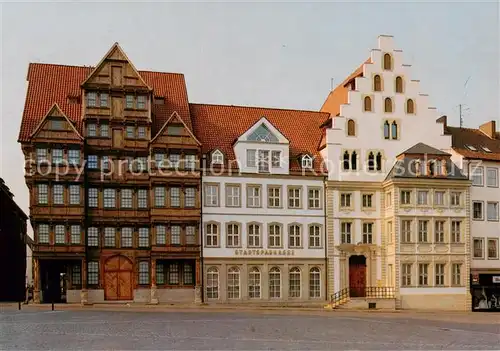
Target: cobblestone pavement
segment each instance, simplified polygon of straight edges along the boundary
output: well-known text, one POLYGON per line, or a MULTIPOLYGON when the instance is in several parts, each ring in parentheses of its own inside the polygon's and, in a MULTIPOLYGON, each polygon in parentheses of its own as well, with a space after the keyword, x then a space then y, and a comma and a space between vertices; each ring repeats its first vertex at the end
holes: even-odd
POLYGON ((393 350, 416 349, 435 350, 439 349, 454 350, 495 350, 500 348, 500 324, 496 324, 500 315, 492 313, 483 316, 484 322, 450 321, 428 319, 423 316, 395 316, 370 313, 334 313, 320 315, 265 313, 243 312, 239 313, 206 311, 176 312, 119 311, 71 310, 52 311, 3 309, 0 313, 0 350, 76 350, 289 350, 393 350))

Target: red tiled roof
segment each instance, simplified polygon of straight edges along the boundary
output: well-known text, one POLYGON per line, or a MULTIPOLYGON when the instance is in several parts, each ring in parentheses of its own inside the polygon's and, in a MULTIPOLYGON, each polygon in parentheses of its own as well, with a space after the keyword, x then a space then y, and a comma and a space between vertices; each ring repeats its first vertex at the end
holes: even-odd
MULTIPOLYGON (((30 135, 54 103, 58 104, 64 114, 75 123, 77 129, 82 132, 81 90, 80 85, 92 71, 93 67, 72 66, 49 64, 30 63, 27 78, 29 83, 19 136, 19 142, 27 142, 30 135), (68 97, 79 97, 81 103, 69 103, 68 97)), ((186 85, 183 74, 139 71, 146 83, 152 87, 156 96, 165 98, 165 105, 152 105, 153 125, 152 135, 155 134, 175 110, 190 129, 192 125, 190 116, 186 85)))
POLYGON ((202 151, 206 153, 218 149, 223 152, 227 160, 235 160, 235 155, 233 149, 233 143, 243 134, 263 117, 264 117, 290 141, 290 169, 294 171, 302 171, 297 159, 300 154, 311 154, 314 158, 314 171, 321 172, 325 170, 321 167, 322 159, 317 147, 323 133, 319 126, 328 117, 328 113, 308 111, 256 107, 221 105, 199 104, 190 104, 190 108, 195 134, 202 144, 202 151))
POLYGON ((491 138, 478 129, 453 127, 447 126, 446 129, 446 133, 452 135, 452 146, 454 150, 465 158, 483 160, 500 161, 500 138, 494 139, 491 138), (473 151, 467 148, 466 145, 471 145, 478 151, 473 151), (481 146, 488 148, 492 152, 487 152, 482 149, 481 146))
POLYGON ((330 112, 332 119, 340 113, 340 105, 348 103, 348 92, 349 90, 346 85, 352 80, 358 77, 363 77, 363 68, 364 64, 371 63, 371 58, 369 58, 362 64, 353 72, 340 84, 333 90, 329 94, 320 110, 320 111, 325 112, 330 112))

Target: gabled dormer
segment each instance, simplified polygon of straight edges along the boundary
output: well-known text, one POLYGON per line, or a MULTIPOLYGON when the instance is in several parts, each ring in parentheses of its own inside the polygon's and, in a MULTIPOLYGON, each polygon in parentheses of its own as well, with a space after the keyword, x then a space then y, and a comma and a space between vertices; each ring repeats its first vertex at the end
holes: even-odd
POLYGON ((303 170, 309 170, 313 168, 313 156, 312 156, 309 154, 301 154, 303 155, 299 155, 298 160, 300 165, 303 170))
POLYGON ((273 125, 263 116, 260 120, 253 125, 237 139, 233 146, 236 158, 241 171, 247 173, 254 173, 289 174, 289 140, 273 125))
POLYGON ((43 142, 66 143, 70 144, 77 143, 81 143, 83 139, 72 121, 65 115, 57 104, 53 104, 52 106, 43 118, 30 136, 30 141, 35 142, 43 142))

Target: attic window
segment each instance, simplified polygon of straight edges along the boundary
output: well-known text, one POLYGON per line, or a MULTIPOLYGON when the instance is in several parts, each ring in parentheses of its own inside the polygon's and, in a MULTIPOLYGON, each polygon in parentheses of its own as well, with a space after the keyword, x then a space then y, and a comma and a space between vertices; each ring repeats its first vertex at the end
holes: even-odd
POLYGON ((155 97, 154 100, 154 104, 159 105, 164 105, 165 101, 166 100, 162 97, 155 97))
POLYGON ((301 161, 302 168, 306 169, 310 169, 312 168, 312 164, 313 162, 312 157, 308 155, 303 155, 301 161))
POLYGON ((169 125, 167 128, 167 134, 173 136, 177 136, 181 135, 183 129, 182 126, 174 125, 169 125))
POLYGON ((488 147, 482 146, 481 147, 483 150, 484 151, 488 153, 491 153, 492 152, 488 147))
POLYGON ((465 145, 465 147, 472 151, 477 151, 477 150, 474 146, 470 145, 465 145))
POLYGON ((64 129, 63 121, 61 120, 51 120, 50 123, 50 129, 53 130, 60 130, 64 129))
POLYGON ((223 155, 221 151, 220 150, 216 150, 212 153, 211 157, 211 161, 212 165, 216 164, 221 165, 223 164, 223 155))

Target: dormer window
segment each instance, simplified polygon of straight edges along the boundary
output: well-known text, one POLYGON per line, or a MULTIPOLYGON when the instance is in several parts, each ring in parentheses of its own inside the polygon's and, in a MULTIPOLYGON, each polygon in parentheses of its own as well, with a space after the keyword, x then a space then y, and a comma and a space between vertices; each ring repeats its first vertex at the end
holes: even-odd
POLYGON ((474 146, 470 145, 469 146, 468 144, 464 146, 471 151, 477 151, 477 150, 474 146))
POLYGON ((267 150, 259 150, 258 153, 258 170, 259 172, 268 173, 269 171, 269 151, 267 150))
POLYGON ((266 142, 278 143, 279 141, 277 137, 273 134, 265 124, 261 124, 248 138, 247 140, 249 141, 266 142))
POLYGON ((491 153, 492 152, 488 147, 482 146, 481 147, 483 150, 484 151, 488 153, 491 153))
POLYGON ((218 164, 216 165, 222 165, 224 161, 224 157, 221 151, 220 150, 216 150, 212 153, 211 160, 212 165, 218 164))
POLYGON ((64 129, 64 127, 63 120, 52 120, 51 119, 49 128, 52 130, 60 130, 64 129))
POLYGON ((280 168, 281 166, 281 151, 280 151, 275 150, 271 152, 271 164, 273 168, 280 168))
POLYGON ((313 160, 311 156, 309 155, 303 155, 301 159, 301 165, 303 169, 311 169, 313 164, 313 160))

